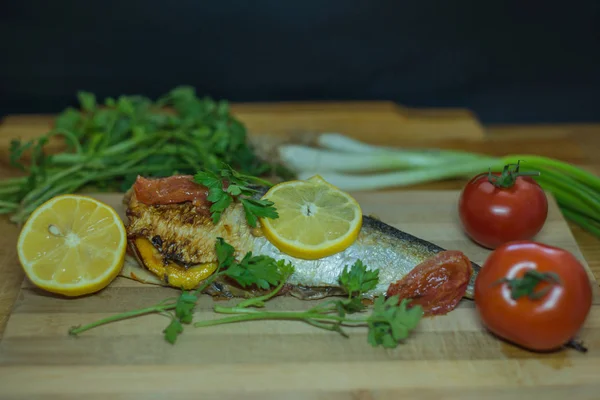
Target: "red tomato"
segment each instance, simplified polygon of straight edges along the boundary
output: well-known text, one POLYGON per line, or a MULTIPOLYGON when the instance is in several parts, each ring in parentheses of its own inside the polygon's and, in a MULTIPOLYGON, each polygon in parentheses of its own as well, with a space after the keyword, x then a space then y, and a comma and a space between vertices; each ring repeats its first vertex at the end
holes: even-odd
POLYGON ((502 245, 492 252, 483 265, 476 279, 474 297, 477 311, 483 323, 490 331, 498 336, 523 347, 536 351, 548 351, 557 349, 573 339, 580 329, 586 319, 592 305, 592 291, 591 282, 582 264, 570 253, 562 249, 530 241, 517 241, 502 245), (520 296, 514 296, 520 292, 520 296))
MULTIPOLYGON (((518 240, 530 240, 540 231, 546 221, 548 210, 547 198, 542 188, 529 176, 513 176, 508 178, 510 186, 506 187, 490 182, 488 173, 477 175, 469 181, 462 191, 459 201, 459 217, 466 234, 473 240, 482 246, 492 249, 506 242, 518 240)), ((501 173, 493 173, 493 177, 501 177, 501 173)))

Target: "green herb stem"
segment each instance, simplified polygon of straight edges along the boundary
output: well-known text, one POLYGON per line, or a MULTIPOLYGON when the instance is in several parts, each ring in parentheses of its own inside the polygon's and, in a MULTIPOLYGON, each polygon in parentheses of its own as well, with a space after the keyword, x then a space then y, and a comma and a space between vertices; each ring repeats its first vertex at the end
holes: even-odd
POLYGON ((170 310, 175 309, 176 305, 174 304, 164 304, 162 303, 149 307, 130 311, 110 316, 86 325, 74 327, 69 330, 69 334, 74 336, 86 331, 105 324, 153 313, 161 313, 170 310))
POLYGON ((16 209, 19 207, 18 203, 9 202, 0 200, 0 207, 8 209, 16 209))
POLYGON ((0 196, 4 196, 12 194, 16 194, 20 192, 22 190, 21 188, 17 186, 10 187, 6 186, 8 187, 0 187, 0 196))
MULTIPOLYGON (((28 193, 22 200, 22 204, 26 204, 31 201, 35 199, 39 198, 43 196, 44 192, 51 190, 52 186, 61 181, 66 179, 66 178, 82 169, 83 169, 84 165, 75 165, 54 175, 45 181, 42 186, 28 193)), ((56 190, 51 192, 57 192, 56 190)))
MULTIPOLYGON (((216 306, 213 310, 217 313, 234 314, 241 314, 212 320, 205 320, 194 323, 194 327, 205 327, 231 323, 258 320, 298 320, 324 322, 335 322, 353 326, 360 325, 365 325, 368 319, 352 319, 335 315, 317 313, 286 311, 264 311, 250 310, 246 308, 238 307, 233 307, 229 308, 216 306)), ((383 319, 379 320, 368 320, 374 322, 385 322, 383 319)))
POLYGON ((28 178, 29 177, 17 177, 13 178, 8 178, 1 180, 0 181, 0 188, 8 188, 19 187, 27 182, 28 178))

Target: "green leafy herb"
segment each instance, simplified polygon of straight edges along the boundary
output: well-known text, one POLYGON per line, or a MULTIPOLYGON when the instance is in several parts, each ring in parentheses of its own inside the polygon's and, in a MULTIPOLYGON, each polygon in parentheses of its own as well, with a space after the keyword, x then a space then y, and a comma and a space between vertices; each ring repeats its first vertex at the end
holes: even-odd
POLYGON ((278 218, 278 214, 272 201, 250 198, 258 192, 253 186, 253 182, 271 186, 270 183, 256 177, 239 173, 226 164, 221 164, 218 172, 207 170, 198 171, 194 176, 194 181, 208 188, 209 192, 207 199, 212 203, 210 210, 213 221, 215 224, 219 221, 222 214, 232 202, 239 199, 244 209, 247 221, 250 226, 255 227, 257 223, 257 219, 261 217, 266 218, 278 218))
POLYGON ((368 292, 376 287, 379 281, 379 270, 368 270, 361 260, 357 260, 349 270, 345 267, 339 279, 340 284, 348 293, 351 298, 354 295, 368 292))
MULTIPOLYGON (((232 115, 227 102, 198 97, 193 88, 184 86, 175 88, 155 101, 142 96, 122 96, 104 99, 104 105, 90 92, 78 92, 79 109, 68 107, 56 119, 52 129, 41 137, 25 141, 16 139, 11 142, 9 160, 11 165, 25 173, 24 177, 0 180, 0 214, 10 214, 11 221, 22 224, 34 209, 56 195, 86 191, 124 191, 130 188, 138 174, 150 177, 170 176, 176 174, 193 174, 199 170, 217 170, 224 163, 249 176, 270 176, 277 179, 287 179, 294 176, 289 170, 277 164, 261 160, 249 142, 245 126, 232 115), (58 137, 66 146, 58 152, 50 153, 48 143, 58 137)), ((215 194, 219 201, 214 210, 224 210, 231 199, 215 194)), ((258 214, 252 209, 251 218, 258 214)), ((238 193, 234 186, 230 192, 238 193)))
POLYGON ((409 334, 418 324, 423 314, 421 307, 419 306, 408 308, 409 301, 404 299, 399 303, 399 296, 393 296, 387 299, 380 297, 374 302, 374 309, 372 314, 368 319, 369 333, 368 337, 369 343, 373 346, 382 346, 386 348, 392 348, 396 347, 398 342, 407 338, 409 334))
POLYGON ((193 312, 198 298, 197 294, 189 292, 183 291, 177 300, 175 307, 175 316, 182 322, 187 324, 191 322, 193 317, 193 312))
MULTIPOLYGON (((349 298, 345 299, 325 302, 306 311, 298 312, 252 310, 250 307, 264 307, 266 300, 275 296, 282 288, 281 282, 270 294, 257 298, 245 300, 232 307, 214 306, 214 312, 229 315, 220 319, 201 321, 194 323, 195 327, 204 327, 237 322, 263 320, 294 320, 304 322, 316 327, 338 333, 345 337, 348 336, 343 327, 367 326, 369 328, 368 341, 374 346, 382 346, 388 348, 396 347, 401 341, 407 338, 412 330, 416 328, 423 314, 422 309, 419 305, 408 308, 409 300, 399 301, 397 295, 386 300, 383 296, 376 299, 373 312, 368 317, 350 318, 346 315, 363 311, 367 308, 363 303, 360 296, 376 287, 379 280, 379 270, 368 270, 361 260, 357 260, 349 270, 346 266, 340 275, 339 282, 347 290, 349 298)), ((293 272, 289 265, 288 277, 293 272)))
POLYGON ((243 287, 255 285, 262 289, 266 289, 277 284, 281 278, 281 274, 279 270, 279 266, 275 260, 267 256, 253 256, 249 251, 239 263, 232 266, 225 271, 225 275, 235 280, 243 287))
POLYGON ((165 340, 174 345, 178 337, 183 331, 183 326, 179 319, 175 318, 172 318, 168 326, 164 329, 163 333, 164 333, 165 340))
MULTIPOLYGON (((153 306, 114 315, 83 326, 77 326, 70 329, 69 333, 75 336, 83 332, 101 325, 121 320, 152 313, 164 314, 170 318, 170 322, 163 332, 166 340, 171 343, 175 343, 177 338, 184 331, 184 325, 192 322, 195 306, 201 293, 220 277, 227 276, 235 280, 241 285, 248 286, 255 285, 261 288, 267 289, 272 285, 282 285, 293 272, 293 267, 282 260, 278 261, 266 256, 253 257, 251 253, 247 253, 238 264, 235 260, 234 254, 235 249, 221 237, 216 239, 215 248, 218 264, 216 271, 193 291, 183 291, 176 299, 167 299, 153 306)), ((260 303, 260 298, 250 300, 260 303)))
POLYGON ((397 296, 387 299, 380 297, 375 300, 373 311, 370 315, 351 318, 347 315, 365 311, 367 307, 362 302, 361 296, 376 287, 379 279, 378 270, 370 270, 359 260, 349 268, 345 268, 338 278, 340 283, 348 291, 348 298, 321 303, 305 311, 294 312, 264 310, 268 301, 279 294, 294 271, 293 265, 285 260, 275 260, 266 256, 254 256, 249 251, 238 263, 234 258, 235 249, 219 237, 215 246, 218 260, 217 271, 194 291, 183 291, 177 299, 168 299, 154 306, 115 315, 84 326, 73 327, 68 333, 74 336, 100 325, 150 313, 166 314, 170 319, 169 323, 163 331, 164 339, 173 345, 184 331, 184 325, 192 323, 195 306, 200 293, 219 277, 224 276, 234 280, 244 288, 253 285, 268 291, 263 295, 243 300, 231 307, 214 305, 213 309, 215 313, 228 315, 222 318, 199 321, 194 323, 194 327, 206 327, 223 324, 257 320, 288 320, 304 322, 317 328, 335 332, 347 338, 345 327, 368 327, 368 340, 371 345, 389 348, 395 347, 409 336, 410 332, 417 326, 423 314, 419 305, 409 308, 407 299, 400 302, 397 296))

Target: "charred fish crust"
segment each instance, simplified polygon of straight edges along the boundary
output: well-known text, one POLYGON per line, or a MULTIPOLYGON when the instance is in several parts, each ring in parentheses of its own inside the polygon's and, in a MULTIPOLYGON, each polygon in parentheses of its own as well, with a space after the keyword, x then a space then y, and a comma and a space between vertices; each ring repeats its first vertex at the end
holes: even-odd
POLYGON ((158 235, 154 235, 151 240, 151 243, 160 251, 162 250, 163 242, 160 236, 158 235))
POLYGON ((216 261, 215 243, 218 237, 222 237, 225 241, 233 246, 243 256, 247 250, 248 243, 251 239, 250 228, 245 222, 245 215, 241 204, 236 204, 226 209, 221 216, 219 223, 214 224, 211 218, 199 213, 196 207, 189 203, 171 204, 155 206, 142 203, 133 194, 128 205, 129 219, 126 229, 130 239, 141 237, 146 238, 168 259, 184 264, 193 265, 216 261))
POLYGON ((331 286, 332 287, 316 286, 312 287, 308 286, 298 285, 289 285, 290 289, 288 291, 289 294, 294 297, 303 300, 316 300, 328 297, 337 296, 343 296, 348 294, 341 287, 337 287, 331 286))

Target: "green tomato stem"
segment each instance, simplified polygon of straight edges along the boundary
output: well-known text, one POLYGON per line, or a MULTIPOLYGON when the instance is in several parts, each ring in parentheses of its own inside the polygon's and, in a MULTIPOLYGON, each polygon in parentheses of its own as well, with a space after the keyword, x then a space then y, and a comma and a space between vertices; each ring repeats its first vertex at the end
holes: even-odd
POLYGON ((498 283, 507 283, 511 292, 511 296, 513 300, 517 300, 522 297, 526 296, 532 300, 536 300, 540 299, 548 293, 552 287, 552 285, 561 285, 560 277, 556 274, 551 272, 544 273, 536 270, 527 270, 521 278, 514 278, 512 279, 504 278, 498 281, 498 283), (549 283, 550 285, 538 291, 538 285, 543 282, 549 283))
POLYGON ((519 170, 520 164, 520 160, 518 160, 516 164, 506 164, 503 169, 503 170, 499 176, 492 173, 491 168, 489 170, 488 177, 488 181, 496 187, 501 188, 510 188, 514 186, 516 179, 520 176, 538 176, 540 173, 536 171, 529 171, 523 172, 519 170), (514 171, 510 169, 511 166, 516 166, 514 171))
POLYGON ((512 155, 504 158, 505 162, 515 162, 519 160, 533 166, 542 167, 547 167, 559 170, 559 171, 568 176, 571 176, 575 179, 592 188, 596 191, 600 192, 600 178, 597 176, 583 169, 567 163, 546 157, 533 155, 512 155))

